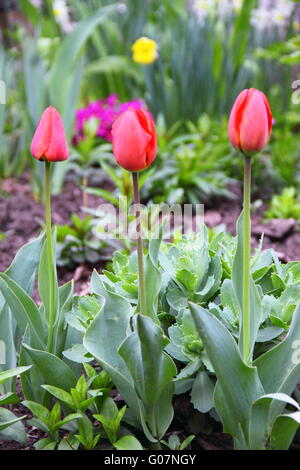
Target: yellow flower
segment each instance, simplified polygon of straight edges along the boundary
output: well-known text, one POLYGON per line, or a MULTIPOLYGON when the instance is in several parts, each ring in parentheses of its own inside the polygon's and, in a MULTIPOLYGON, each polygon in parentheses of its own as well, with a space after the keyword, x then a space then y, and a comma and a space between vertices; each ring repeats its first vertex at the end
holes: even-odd
POLYGON ((53 14, 55 17, 59 17, 61 14, 62 10, 59 8, 53 8, 53 14))
POLYGON ((153 40, 146 37, 141 37, 135 41, 131 48, 133 55, 133 60, 138 63, 145 64, 150 64, 158 58, 158 54, 157 50, 158 48, 157 43, 153 40))

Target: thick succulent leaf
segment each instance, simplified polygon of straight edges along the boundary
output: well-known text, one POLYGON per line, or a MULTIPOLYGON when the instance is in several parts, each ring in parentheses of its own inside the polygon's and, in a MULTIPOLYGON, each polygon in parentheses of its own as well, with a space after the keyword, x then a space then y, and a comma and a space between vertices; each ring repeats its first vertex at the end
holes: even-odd
POLYGON ((203 371, 199 371, 195 378, 192 388, 191 393, 191 401, 195 408, 202 413, 206 413, 214 407, 214 400, 213 398, 214 394, 215 384, 204 369, 203 371))

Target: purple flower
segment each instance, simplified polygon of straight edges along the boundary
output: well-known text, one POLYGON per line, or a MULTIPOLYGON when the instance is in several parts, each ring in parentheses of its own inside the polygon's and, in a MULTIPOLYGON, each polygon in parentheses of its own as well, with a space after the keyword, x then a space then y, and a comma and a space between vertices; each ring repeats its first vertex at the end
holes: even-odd
POLYGON ((144 101, 138 99, 123 103, 119 102, 117 94, 110 94, 107 98, 89 103, 85 108, 81 108, 76 111, 75 122, 75 133, 73 141, 74 145, 77 145, 79 141, 85 138, 84 128, 87 121, 92 118, 96 118, 99 122, 99 124, 96 135, 101 138, 107 141, 111 141, 112 139, 111 132, 112 124, 119 114, 131 107, 138 109, 146 107, 144 101))

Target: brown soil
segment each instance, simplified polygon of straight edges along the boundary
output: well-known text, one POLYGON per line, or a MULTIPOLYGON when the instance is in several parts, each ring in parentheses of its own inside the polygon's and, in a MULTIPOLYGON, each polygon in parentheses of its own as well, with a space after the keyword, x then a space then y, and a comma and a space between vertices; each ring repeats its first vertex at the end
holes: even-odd
MULTIPOLYGON (((4 271, 8 268, 19 248, 32 239, 38 236, 42 229, 44 222, 44 208, 41 203, 33 199, 28 181, 27 175, 17 179, 8 179, 2 185, 2 194, 0 194, 0 232, 6 234, 5 238, 0 241, 0 272, 4 271)), ((67 181, 64 186, 64 190, 62 194, 52 197, 52 223, 61 225, 70 223, 70 217, 72 213, 76 213, 82 217, 86 217, 88 215, 82 211, 82 191, 73 181, 67 181)), ((73 278, 75 283, 75 292, 79 294, 87 288, 88 281, 93 268, 99 269, 104 264, 100 262, 96 265, 87 265, 81 266, 74 273, 74 269, 58 268, 58 275, 60 284, 68 281, 73 278)), ((92 195, 89 195, 89 208, 96 208, 102 200, 92 195)))

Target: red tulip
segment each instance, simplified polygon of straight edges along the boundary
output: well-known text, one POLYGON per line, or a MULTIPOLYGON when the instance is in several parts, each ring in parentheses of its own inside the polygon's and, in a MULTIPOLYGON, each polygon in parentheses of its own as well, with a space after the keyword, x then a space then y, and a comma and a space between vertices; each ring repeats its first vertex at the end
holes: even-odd
POLYGON ((113 152, 116 160, 119 165, 129 171, 134 172, 142 170, 148 167, 155 159, 157 152, 157 137, 154 122, 149 112, 143 109, 139 109, 129 108, 120 115, 114 122, 112 128, 112 138, 113 152))
POLYGON ((45 160, 54 162, 57 161, 62 161, 67 159, 69 155, 63 123, 59 112, 54 108, 50 106, 43 113, 36 130, 31 145, 31 151, 34 157, 40 160, 45 160))
POLYGON ((249 156, 262 150, 269 140, 272 126, 272 115, 269 103, 264 93, 256 89, 251 88, 242 91, 237 98, 234 104, 230 114, 228 129, 229 133, 229 138, 233 146, 249 156))

